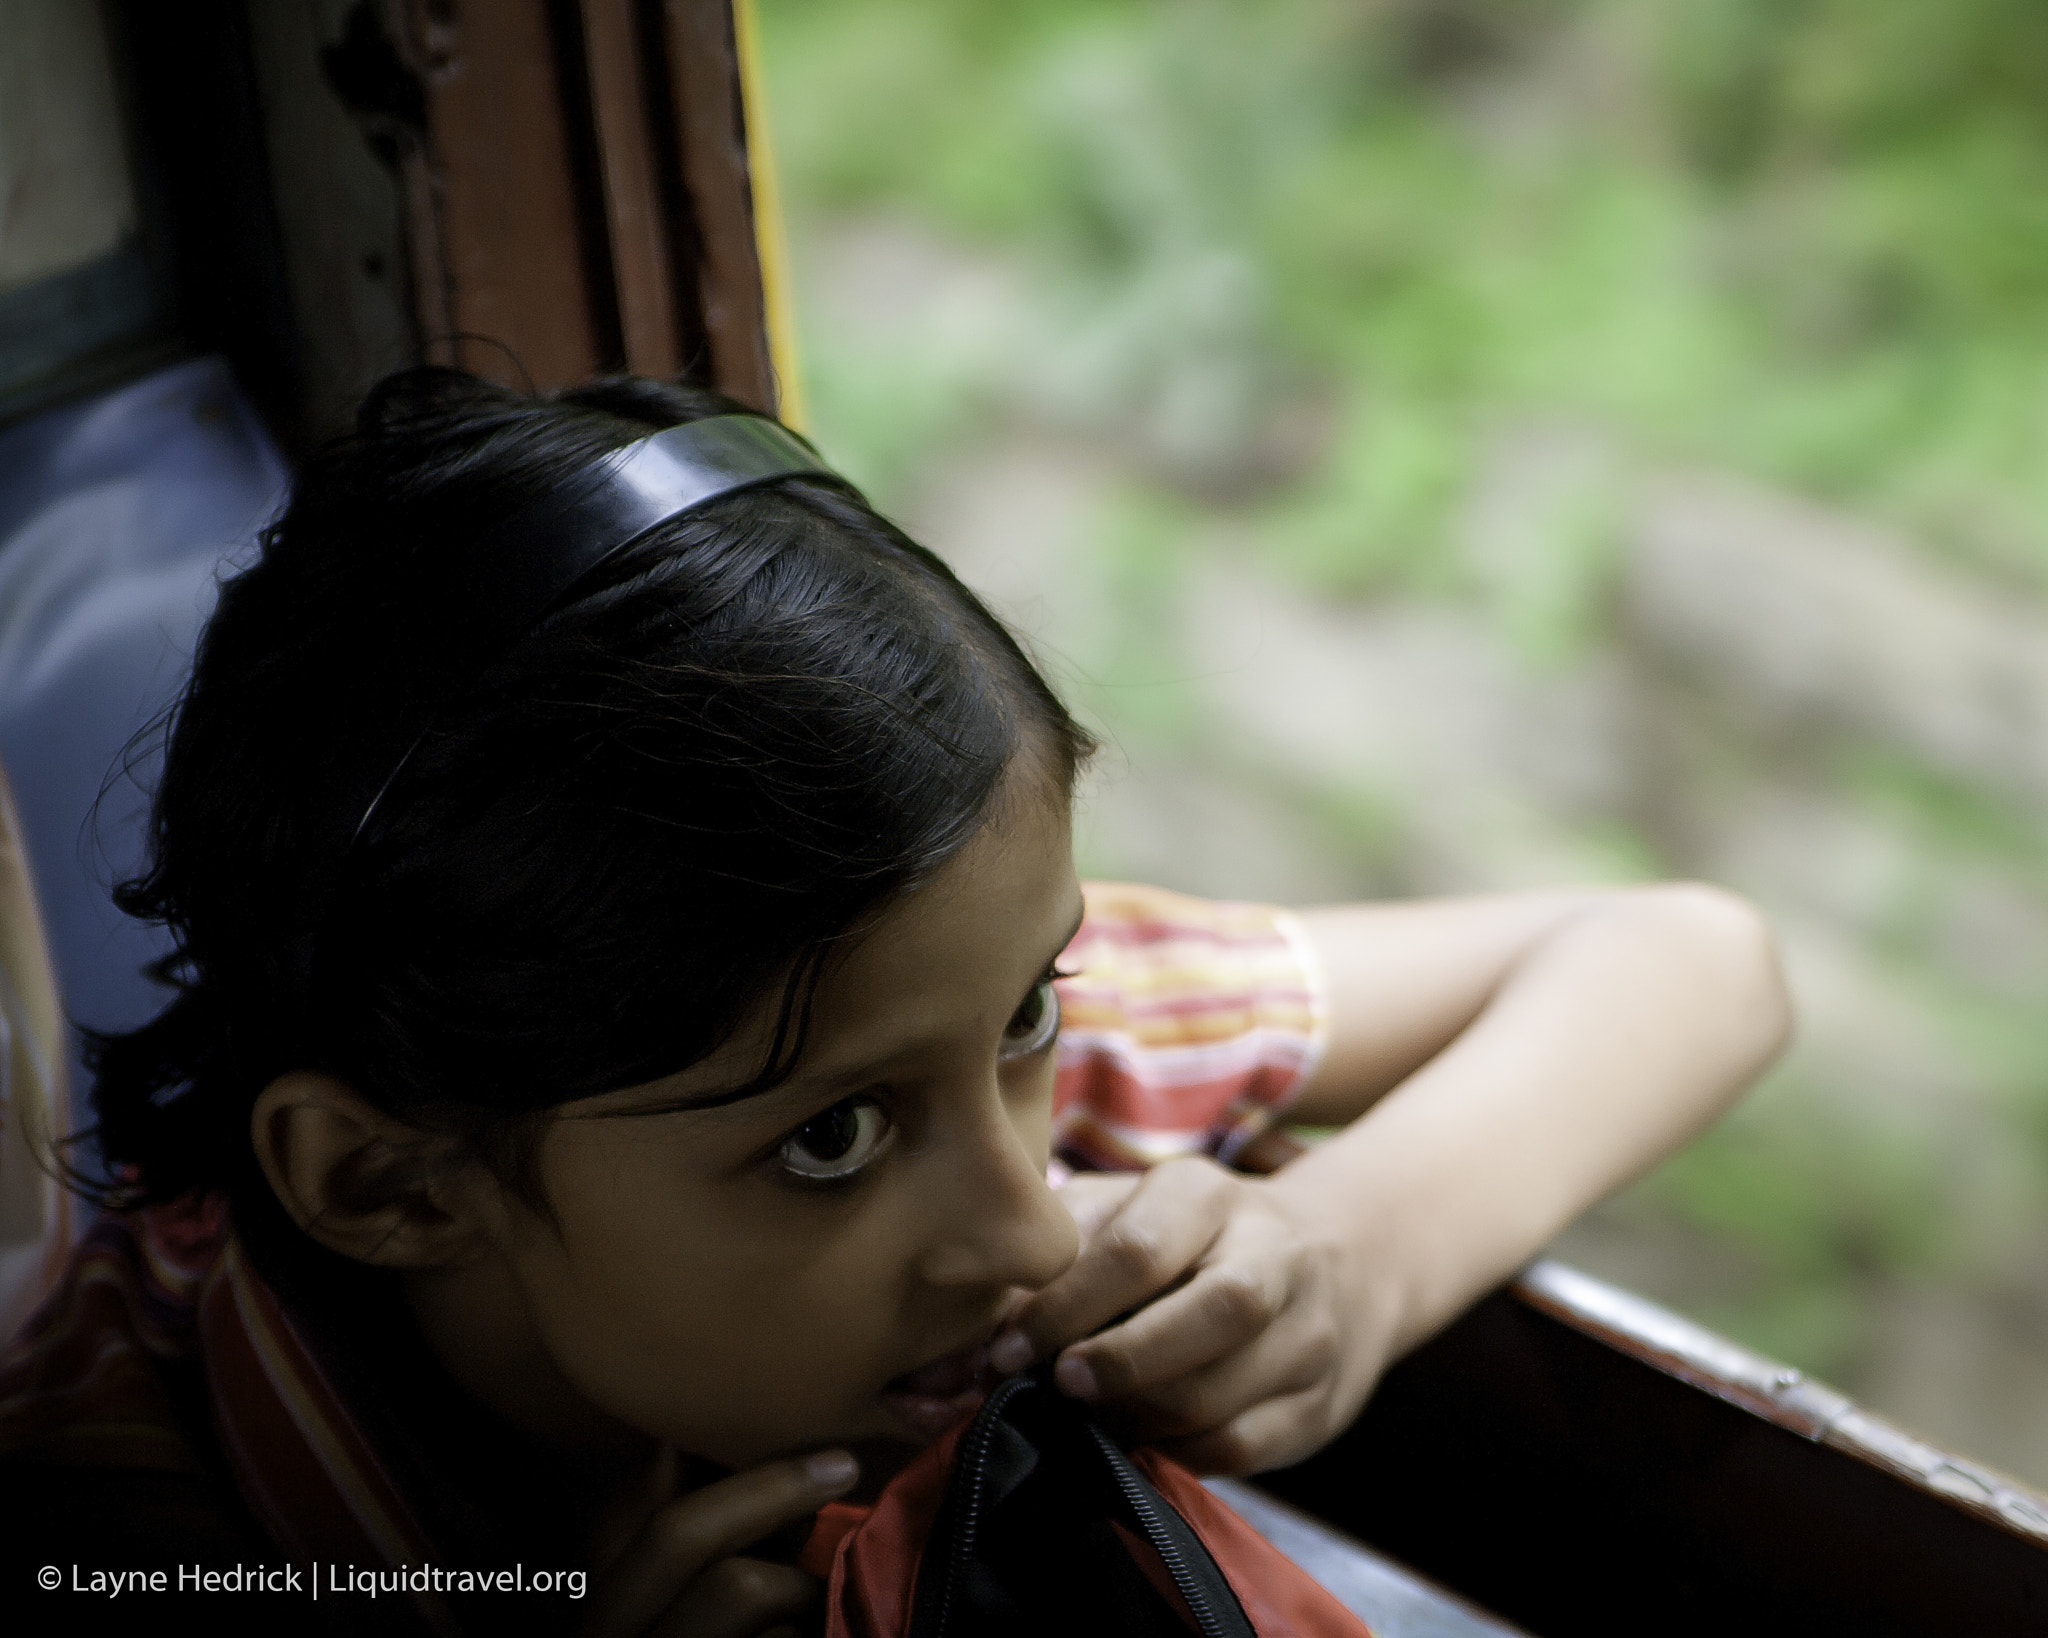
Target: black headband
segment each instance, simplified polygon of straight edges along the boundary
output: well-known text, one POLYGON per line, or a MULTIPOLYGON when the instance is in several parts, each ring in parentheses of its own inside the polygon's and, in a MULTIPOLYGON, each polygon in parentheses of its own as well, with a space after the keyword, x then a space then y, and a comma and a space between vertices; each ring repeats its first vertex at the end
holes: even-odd
MULTIPOLYGON (((472 597, 469 648, 488 655, 500 654, 540 621, 578 582, 658 525, 724 495, 791 476, 815 477, 851 489, 799 436, 759 415, 734 414, 704 418, 666 429, 602 458, 557 494, 515 518, 493 536, 472 597)), ((424 726, 369 798, 347 839, 351 850, 427 733, 424 726)))

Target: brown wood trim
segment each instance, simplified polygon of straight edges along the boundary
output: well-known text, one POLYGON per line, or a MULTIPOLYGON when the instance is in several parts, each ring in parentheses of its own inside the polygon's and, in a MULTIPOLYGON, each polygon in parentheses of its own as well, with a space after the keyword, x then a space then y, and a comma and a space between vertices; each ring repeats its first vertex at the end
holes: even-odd
POLYGON ((765 305, 755 233, 743 103, 730 0, 665 0, 662 11, 671 90, 675 106, 678 167, 696 225, 699 258, 695 279, 713 383, 749 406, 773 413, 777 402, 767 341, 765 305))
POLYGON ((419 89, 421 137, 402 160, 415 312, 424 355, 500 379, 549 389, 622 368, 654 377, 701 380, 770 413, 776 404, 746 144, 745 111, 731 0, 384 0, 389 31, 419 89))
POLYGON ((441 0, 405 0, 404 43, 424 91, 427 152, 414 182, 411 214, 423 344, 430 356, 497 378, 524 376, 542 388, 581 381, 605 364, 607 321, 615 312, 611 290, 595 288, 586 233, 574 157, 579 134, 570 129, 555 27, 545 0, 469 0, 459 9, 441 0))
POLYGON ((669 379, 681 372, 672 256, 657 171, 654 124, 647 101, 647 76, 636 0, 582 0, 581 20, 625 366, 632 372, 669 379))
POLYGON ((456 363, 454 337, 458 329, 452 283, 442 248, 440 223, 435 205, 436 185, 434 171, 424 150, 415 144, 400 157, 399 168, 404 204, 405 242, 413 299, 415 327, 424 361, 449 365, 456 363))
POLYGON ((174 207, 160 212, 174 230, 179 322, 186 340, 223 349, 281 429, 331 430, 382 372, 416 360, 456 364, 513 385, 554 388, 620 369, 714 385, 756 408, 776 408, 746 130, 747 110, 732 0, 369 0, 347 9, 283 7, 286 23, 232 0, 202 5, 204 29, 155 24, 162 9, 124 0, 116 9, 142 91, 144 179, 174 207), (240 86, 241 23, 261 19, 262 86, 240 86), (267 246, 273 215, 291 227, 289 243, 267 246), (251 128, 240 141, 213 140, 238 119, 251 128), (299 347, 319 366, 299 379, 299 347), (273 179, 262 161, 284 159, 273 179))

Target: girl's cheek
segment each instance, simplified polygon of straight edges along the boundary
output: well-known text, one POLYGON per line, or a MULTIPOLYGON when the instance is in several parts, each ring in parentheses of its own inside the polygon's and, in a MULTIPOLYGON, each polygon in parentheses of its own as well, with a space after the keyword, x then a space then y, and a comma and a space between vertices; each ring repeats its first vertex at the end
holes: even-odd
POLYGON ((1043 1171, 1051 1160, 1056 1068, 1056 1046, 1047 1051, 1042 1064, 1035 1065, 1021 1092, 1011 1100, 1012 1119, 1020 1139, 1043 1171))

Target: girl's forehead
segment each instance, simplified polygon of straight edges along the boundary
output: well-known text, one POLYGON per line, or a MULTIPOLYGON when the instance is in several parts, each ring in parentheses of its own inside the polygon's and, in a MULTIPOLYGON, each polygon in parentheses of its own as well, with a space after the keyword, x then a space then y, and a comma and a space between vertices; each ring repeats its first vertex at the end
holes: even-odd
POLYGON ((1082 900, 1072 858, 1071 821, 1066 801, 1028 795, 999 805, 996 814, 932 878, 891 905, 829 971, 827 981, 868 978, 939 980, 947 975, 927 969, 942 959, 999 969, 1032 961, 1025 951, 1054 940, 1053 949, 1037 952, 1041 961, 1053 956, 1078 924, 1082 900))

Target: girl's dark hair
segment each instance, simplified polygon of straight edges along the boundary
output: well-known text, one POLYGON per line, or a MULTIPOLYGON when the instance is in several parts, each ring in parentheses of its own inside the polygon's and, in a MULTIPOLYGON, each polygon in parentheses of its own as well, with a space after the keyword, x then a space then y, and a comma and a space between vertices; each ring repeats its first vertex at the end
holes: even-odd
POLYGON ((810 988, 834 945, 939 867, 977 831, 1021 745, 1059 792, 1092 746, 998 620, 932 555, 836 485, 802 478, 734 494, 672 518, 602 565, 531 631, 477 653, 464 611, 496 530, 604 455, 664 427, 744 408, 708 391, 619 377, 547 397, 521 396, 452 370, 423 368, 388 379, 363 404, 355 432, 312 457, 254 564, 226 582, 170 728, 146 871, 117 890, 123 910, 167 924, 175 946, 155 971, 175 994, 152 1023, 94 1042, 96 1137, 123 1204, 224 1187, 239 1218, 275 1216, 247 1131, 254 1096, 292 1069, 330 1071, 385 1111, 465 1136, 531 1198, 531 1145, 548 1106, 658 1078, 705 1058, 763 996, 780 996, 780 1024, 755 1088, 786 1075, 800 1049, 810 988), (358 836, 365 799, 400 768, 358 836))

